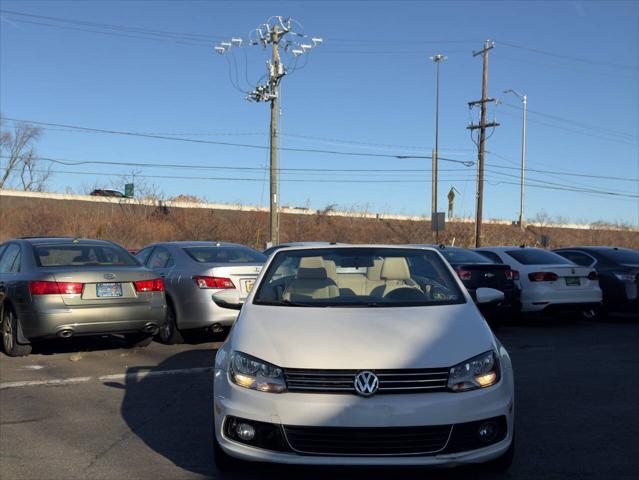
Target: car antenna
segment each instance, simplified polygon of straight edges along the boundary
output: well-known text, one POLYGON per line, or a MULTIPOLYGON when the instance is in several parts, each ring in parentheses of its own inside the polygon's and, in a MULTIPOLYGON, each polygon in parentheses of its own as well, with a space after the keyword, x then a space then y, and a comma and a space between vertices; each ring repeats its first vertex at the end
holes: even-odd
POLYGON ((526 246, 525 242, 524 244, 523 242, 520 246, 520 248, 525 248, 526 246))
POLYGON ((439 244, 438 248, 443 250, 444 249, 446 248, 444 244, 439 244))

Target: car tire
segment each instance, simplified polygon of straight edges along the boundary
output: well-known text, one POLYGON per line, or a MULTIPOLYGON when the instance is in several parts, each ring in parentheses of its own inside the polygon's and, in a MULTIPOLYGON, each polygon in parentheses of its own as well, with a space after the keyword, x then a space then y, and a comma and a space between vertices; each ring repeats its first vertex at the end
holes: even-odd
POLYGON ((141 347, 146 347, 152 343, 154 336, 146 333, 130 333, 128 334, 124 334, 124 339, 127 345, 132 348, 141 347))
POLYGON ((233 472, 242 468, 243 462, 229 455, 223 450, 219 444, 215 435, 214 434, 213 444, 214 462, 217 469, 222 472, 233 472))
POLYGON ((2 335, 2 344, 5 354, 11 357, 28 356, 31 352, 32 348, 30 344, 19 344, 17 339, 18 323, 17 315, 15 313, 11 308, 5 308, 2 315, 1 327, 2 335))
POLYGON ((499 457, 488 462, 484 464, 487 469, 492 472, 500 473, 504 473, 509 470, 512 464, 514 459, 515 449, 515 437, 513 433, 513 437, 511 443, 506 452, 499 457))
POLYGON ((184 343, 183 337, 177 326, 177 318, 174 307, 171 303, 167 302, 167 309, 164 323, 161 325, 157 335, 158 340, 162 343, 167 345, 184 343))

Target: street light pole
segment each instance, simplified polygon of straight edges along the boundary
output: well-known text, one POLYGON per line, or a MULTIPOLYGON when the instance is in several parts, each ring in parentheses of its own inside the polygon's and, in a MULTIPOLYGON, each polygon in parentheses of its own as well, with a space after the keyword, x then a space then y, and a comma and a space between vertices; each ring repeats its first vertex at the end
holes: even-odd
POLYGON ((503 92, 506 93, 511 93, 518 97, 522 101, 523 107, 522 134, 521 166, 520 202, 520 208, 518 224, 522 230, 524 227, 524 201, 525 179, 526 144, 526 118, 527 100, 527 96, 519 93, 511 89, 503 92))
MULTIPOLYGON (((432 156, 432 190, 431 213, 431 222, 437 221, 436 220, 438 197, 438 135, 439 113, 439 95, 440 73, 440 62, 447 60, 448 57, 440 54, 437 54, 429 58, 436 63, 436 120, 435 125, 436 129, 435 134, 435 147, 432 156)), ((435 237, 437 243, 438 241, 438 225, 435 228, 435 237)))

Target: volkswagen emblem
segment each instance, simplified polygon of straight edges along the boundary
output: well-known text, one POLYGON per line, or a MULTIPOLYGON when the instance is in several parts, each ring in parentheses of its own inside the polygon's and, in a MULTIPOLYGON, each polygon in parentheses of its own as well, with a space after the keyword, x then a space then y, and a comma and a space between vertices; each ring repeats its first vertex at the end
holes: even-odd
POLYGON ((354 388, 358 394, 366 397, 370 396, 376 393, 379 387, 379 380, 377 376, 372 372, 368 371, 363 371, 358 373, 355 377, 354 382, 354 388))
POLYGON ((103 275, 104 279, 109 280, 114 280, 116 277, 116 275, 112 273, 107 273, 103 275))

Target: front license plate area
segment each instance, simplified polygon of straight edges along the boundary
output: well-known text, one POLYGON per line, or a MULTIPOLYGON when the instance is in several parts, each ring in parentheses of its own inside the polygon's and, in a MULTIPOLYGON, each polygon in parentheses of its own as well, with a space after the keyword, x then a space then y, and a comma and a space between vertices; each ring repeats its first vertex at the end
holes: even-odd
POLYGON ((565 280, 567 286, 578 286, 580 285, 580 281, 579 277, 566 277, 565 280))
POLYGON ((122 289, 122 285, 119 283, 97 283, 96 286, 96 296, 99 298, 105 298, 122 297, 123 294, 122 289))

